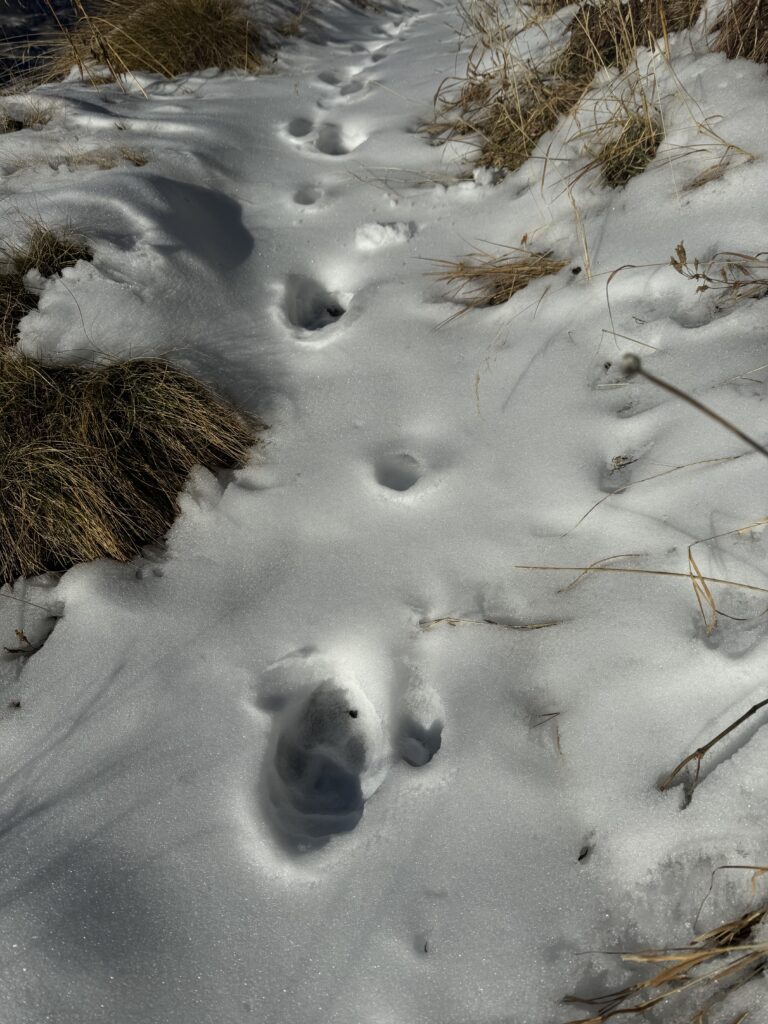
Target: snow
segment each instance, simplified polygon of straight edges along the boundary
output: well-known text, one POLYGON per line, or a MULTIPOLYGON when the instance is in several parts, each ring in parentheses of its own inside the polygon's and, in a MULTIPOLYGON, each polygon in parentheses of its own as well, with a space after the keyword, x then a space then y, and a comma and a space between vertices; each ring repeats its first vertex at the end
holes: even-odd
MULTIPOLYGON (((102 561, 17 585, 0 604, 2 643, 16 647, 16 628, 42 647, 32 656, 0 659, 6 708, 0 723, 0 1018, 7 1024, 242 1024, 558 1024, 580 1014, 558 1003, 566 993, 610 990, 637 976, 603 951, 687 943, 715 866, 764 863, 765 740, 759 715, 703 760, 701 781, 687 807, 682 787, 656 788, 676 763, 765 696, 765 592, 716 587, 723 616, 708 637, 688 579, 604 572, 573 582, 586 565, 687 573, 690 543, 703 574, 768 588, 764 536, 758 527, 703 542, 764 519, 765 491, 761 457, 679 400, 620 371, 625 349, 759 438, 766 435, 765 302, 748 300, 724 308, 667 265, 682 238, 691 257, 764 249, 765 69, 706 52, 700 35, 672 37, 674 80, 656 61, 668 124, 707 145, 681 96, 734 147, 726 174, 691 192, 683 185, 723 155, 717 147, 664 159, 615 192, 588 176, 564 190, 580 162, 566 122, 541 143, 557 160, 534 159, 501 180, 457 162, 463 146, 433 147, 417 130, 441 81, 458 70, 455 5, 438 0, 362 12, 331 1, 262 78, 208 72, 167 82, 150 76, 97 90, 73 80, 37 90, 54 114, 42 129, 3 137, 5 231, 15 233, 28 215, 74 226, 91 240, 96 256, 45 282, 39 307, 21 323, 23 351, 68 360, 162 354, 210 381, 269 424, 265 445, 235 474, 194 473, 167 541, 128 566, 102 561), (536 281, 506 304, 457 316, 428 262, 527 238, 570 262, 558 275, 536 281), (146 154, 146 166, 51 167, 48 155, 112 145, 146 154), (660 475, 674 466, 741 455, 660 475)), ((699 923, 704 928, 739 914, 753 897, 749 872, 719 872, 699 923)), ((764 982, 743 990, 756 1022, 767 1009, 764 982)))

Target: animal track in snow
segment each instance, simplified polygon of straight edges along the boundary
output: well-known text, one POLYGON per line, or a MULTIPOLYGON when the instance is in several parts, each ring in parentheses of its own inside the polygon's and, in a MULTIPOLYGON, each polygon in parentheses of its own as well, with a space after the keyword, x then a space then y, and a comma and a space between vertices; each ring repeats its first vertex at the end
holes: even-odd
POLYGON ((419 673, 414 673, 400 699, 400 716, 398 726, 398 751, 401 758, 413 767, 420 767, 430 762, 441 747, 444 722, 444 708, 441 700, 434 688, 423 681, 419 673))
POLYGON ((322 191, 317 187, 309 185, 305 185, 296 190, 293 196, 293 200, 296 204, 306 206, 314 205, 322 196, 322 191))
POLYGON ((294 138, 303 138, 311 133, 315 125, 310 119, 302 117, 296 117, 290 121, 287 127, 287 131, 290 136, 294 138))
POLYGON ((297 839, 316 839, 352 830, 362 818, 365 801, 381 783, 386 757, 386 744, 381 723, 373 707, 363 694, 327 679, 283 713, 268 770, 268 795, 282 831, 297 839))
POLYGON ((288 654, 267 668, 257 685, 256 704, 274 716, 274 726, 265 765, 262 789, 269 815, 279 834, 302 849, 311 848, 337 834, 353 830, 363 817, 365 802, 377 791, 397 755, 416 768, 428 763, 441 746, 444 712, 439 696, 419 679, 411 682, 399 702, 399 716, 387 729, 373 704, 352 677, 338 677, 332 663, 309 646, 288 654))
POLYGON ((265 770, 267 805, 281 835, 305 845, 354 829, 362 817, 365 803, 382 782, 390 763, 390 747, 380 718, 370 701, 355 682, 335 680, 332 665, 311 649, 304 649, 278 661, 266 671, 262 680, 261 705, 275 712, 275 725, 265 770))
POLYGON ((336 72, 329 70, 324 70, 318 74, 318 80, 324 84, 335 86, 340 85, 343 81, 336 72))
POLYGON ((419 481, 424 471, 420 462, 416 457, 405 452, 392 452, 381 455, 375 462, 374 467, 375 480, 383 487, 398 492, 407 491, 419 481))
POLYGON ((292 275, 286 280, 284 296, 284 311, 289 322, 294 326, 309 331, 318 331, 336 322, 345 314, 346 308, 338 296, 329 292, 319 283, 310 278, 299 275, 292 275))
POLYGON ((345 97, 351 95, 355 94, 363 90, 365 87, 364 83, 358 79, 352 79, 341 87, 339 91, 341 95, 345 97))
POLYGON ((350 98, 364 91, 367 85, 366 76, 357 73, 363 69, 358 70, 345 80, 332 72, 323 73, 318 77, 324 85, 333 86, 333 90, 326 90, 326 96, 318 100, 316 104, 319 109, 326 110, 350 101, 350 98))
POLYGON ((420 767, 428 763, 440 749, 442 742, 443 721, 436 719, 428 726, 423 725, 414 719, 405 717, 401 726, 400 749, 401 757, 409 764, 414 767, 420 767))
POLYGON ((304 116, 296 116, 283 129, 289 137, 297 142, 322 154, 337 157, 344 156, 361 146, 368 138, 364 132, 332 122, 317 123, 304 116))
POLYGON ((336 124, 328 122, 320 126, 314 144, 316 149, 323 154, 333 156, 343 156, 355 150, 365 142, 367 137, 364 133, 345 128, 336 124))

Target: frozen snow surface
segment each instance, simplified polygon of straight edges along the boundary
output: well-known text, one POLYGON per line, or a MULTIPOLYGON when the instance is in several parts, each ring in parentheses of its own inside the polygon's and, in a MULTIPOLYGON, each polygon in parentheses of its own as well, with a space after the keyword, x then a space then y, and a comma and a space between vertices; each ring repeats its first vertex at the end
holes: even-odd
MULTIPOLYGON (((688 942, 715 866, 766 863, 766 715, 758 715, 707 756, 690 803, 681 785, 661 794, 658 780, 766 693, 766 635, 765 462, 734 437, 652 384, 623 377, 619 357, 625 349, 756 436, 766 438, 766 299, 723 305, 667 265, 681 239, 691 257, 766 249, 766 69, 707 52, 699 34, 671 38, 675 72, 661 88, 668 138, 650 168, 619 190, 586 176, 564 189, 579 163, 562 125, 523 168, 503 179, 467 172, 459 147, 436 148, 418 131, 441 81, 463 67, 453 2, 416 1, 362 11, 329 1, 261 78, 211 72, 168 81, 150 77, 96 90, 73 80, 38 90, 54 114, 43 128, 2 137, 4 236, 20 231, 29 215, 74 226, 91 238, 96 257, 45 283, 39 307, 22 322, 23 351, 67 360, 162 354, 207 379, 270 424, 265 443, 242 472, 193 475, 168 541, 128 566, 103 561, 16 586, 0 609, 2 644, 17 647, 14 629, 43 646, 31 658, 3 655, 0 767, 0 1019, 5 1024, 556 1024, 580 1015, 559 1002, 569 991, 598 992, 642 976, 607 954, 624 949, 688 942), (459 315, 426 260, 455 258, 477 246, 518 245, 523 238, 570 261, 558 275, 537 281, 506 304, 459 315), (723 615, 709 636, 685 575, 578 573, 589 564, 686 574, 691 543, 702 573, 758 587, 712 586, 723 615), (145 155, 147 164, 102 170, 51 158, 111 145, 145 155), (685 185, 723 155, 698 121, 730 143, 727 172, 695 189, 685 185)), ((740 913, 754 897, 744 872, 718 872, 697 926, 705 928, 740 913)), ((751 1024, 768 1019, 763 981, 742 990, 751 1024)))

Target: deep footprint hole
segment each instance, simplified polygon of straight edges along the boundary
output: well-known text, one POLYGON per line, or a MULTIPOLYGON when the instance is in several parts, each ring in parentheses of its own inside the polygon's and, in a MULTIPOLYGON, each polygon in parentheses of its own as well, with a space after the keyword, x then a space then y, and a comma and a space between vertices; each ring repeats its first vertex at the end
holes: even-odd
POLYGON ((400 753, 403 760, 412 767, 422 767, 430 762, 439 751, 442 745, 443 722, 437 719, 427 726, 417 722, 413 719, 406 717, 401 724, 400 753))
POLYGON ((303 117, 296 117, 288 123, 287 130, 290 135, 295 138, 302 138, 308 135, 312 130, 314 126, 312 121, 303 117))
POLYGON ((303 186, 294 193, 293 199, 296 204, 307 206, 314 205, 320 199, 321 195, 320 190, 312 186, 303 186))
POLYGON ((293 275, 287 279, 285 290, 285 313, 288 320, 292 325, 310 331, 320 330, 338 321, 346 311, 339 299, 316 281, 300 275, 293 275))
POLYGON ((361 146, 365 140, 365 135, 350 129, 344 130, 339 125, 332 123, 326 123, 320 127, 314 144, 318 152, 331 156, 344 156, 361 146))
POLYGON ((407 453, 389 453, 382 456, 376 461, 374 469, 376 481, 385 488, 398 492, 405 492, 414 486, 422 476, 422 468, 418 460, 413 456, 407 453))

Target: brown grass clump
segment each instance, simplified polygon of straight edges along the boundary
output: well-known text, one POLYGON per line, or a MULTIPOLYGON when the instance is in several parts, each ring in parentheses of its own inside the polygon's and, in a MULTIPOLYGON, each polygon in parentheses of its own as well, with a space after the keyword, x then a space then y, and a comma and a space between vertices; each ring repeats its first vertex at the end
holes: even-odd
POLYGON ((161 539, 178 513, 177 497, 193 467, 199 464, 211 469, 244 465, 262 424, 244 415, 191 376, 159 359, 137 359, 100 367, 46 366, 6 349, 0 357, 0 584, 45 571, 65 569, 77 563, 107 556, 123 562, 136 555, 144 544, 161 539))
POLYGON ((624 84, 627 88, 615 87, 609 96, 595 100, 595 125, 581 130, 568 141, 581 141, 590 160, 571 178, 571 184, 594 170, 599 170, 603 183, 612 188, 621 187, 644 170, 655 156, 664 136, 663 125, 660 111, 634 75, 630 75, 624 84), (597 115, 603 115, 600 121, 597 115))
POLYGON ((288 17, 284 22, 278 23, 275 27, 275 31, 281 36, 285 38, 290 38, 296 36, 301 29, 304 22, 312 9, 314 0, 301 0, 300 4, 297 10, 288 17))
POLYGON ((211 68, 238 69, 251 73, 258 72, 262 63, 259 35, 244 6, 237 0, 97 0, 93 4, 72 0, 77 17, 73 29, 62 29, 60 37, 54 46, 43 77, 52 78, 66 75, 74 64, 78 67, 83 78, 90 79, 89 69, 95 66, 106 68, 115 79, 133 71, 155 73, 168 78, 211 68))
MULTIPOLYGON (((600 70, 616 67, 623 71, 628 68, 639 45, 653 46, 658 38, 692 25, 698 17, 703 0, 599 0, 582 3, 570 22, 567 42, 554 54, 532 61, 515 53, 514 42, 521 30, 505 34, 503 21, 497 9, 497 25, 485 4, 482 33, 473 24, 474 34, 481 38, 471 53, 463 76, 446 80, 437 91, 435 119, 424 130, 442 141, 476 136, 479 163, 514 170, 528 159, 541 136, 555 127, 559 119, 576 107, 600 70)), ((535 5, 529 24, 542 20, 542 9, 535 5)), ((637 125, 630 125, 627 129, 631 134, 637 125)))
POLYGON ((83 238, 68 230, 55 230, 36 224, 31 229, 25 241, 18 244, 0 246, 0 255, 11 267, 13 273, 21 277, 31 270, 36 268, 45 278, 60 274, 63 269, 73 266, 80 260, 90 260, 93 254, 83 238))
POLYGON ((728 0, 716 26, 717 34, 713 49, 724 53, 730 58, 742 57, 763 64, 768 63, 768 6, 764 0, 728 0))
POLYGON ((13 172, 45 165, 54 170, 64 167, 70 172, 86 167, 91 167, 101 170, 109 170, 125 163, 138 167, 146 166, 148 158, 138 150, 123 146, 107 146, 86 150, 69 150, 37 155, 30 155, 13 161, 12 168, 13 172))
POLYGON ((656 154, 659 145, 663 137, 663 133, 660 120, 645 112, 628 111, 617 135, 603 146, 596 156, 602 170, 603 181, 610 187, 617 188, 623 186, 632 178, 641 173, 656 154))
POLYGON ((462 312, 471 309, 497 305, 504 303, 533 280, 557 273, 567 265, 567 261, 554 257, 551 251, 533 251, 522 248, 509 248, 503 255, 497 256, 479 250, 455 261, 435 260, 443 269, 435 273, 438 279, 454 286, 451 298, 463 305, 462 312))
POLYGON ((29 103, 23 110, 20 115, 14 110, 13 114, 7 107, 0 107, 0 133, 9 133, 18 131, 28 128, 40 128, 49 122, 52 116, 52 110, 43 104, 35 103, 29 103))
POLYGON ((35 268, 44 278, 60 275, 62 270, 75 264, 80 260, 92 260, 92 253, 85 240, 68 230, 55 231, 39 224, 32 226, 24 242, 16 244, 0 244, 0 262, 5 265, 0 272, 0 348, 15 345, 19 320, 38 305, 39 297, 28 289, 24 280, 26 274, 35 268))
MULTIPOLYGON (((755 935, 768 914, 768 903, 695 938, 689 947, 653 950, 620 954, 625 962, 655 966, 655 973, 645 980, 596 998, 566 997, 565 1002, 594 1008, 597 1012, 588 1017, 579 1018, 569 1024, 603 1024, 611 1018, 624 1015, 636 1017, 655 1006, 686 994, 694 1001, 690 1017, 684 1018, 694 1024, 704 1024, 712 1007, 726 1002, 733 993, 754 979, 762 976, 768 966, 768 941, 755 935)), ((731 1024, 738 1024, 745 1019, 747 1013, 740 1013, 731 1024)))
POLYGON ((518 75, 512 88, 508 88, 489 109, 487 122, 482 129, 482 151, 479 163, 486 166, 501 167, 513 170, 522 165, 530 156, 539 140, 545 133, 554 129, 560 119, 578 103, 585 90, 582 83, 566 81, 556 85, 534 72, 518 75))
POLYGON ((489 70, 482 67, 483 53, 479 52, 469 61, 465 78, 446 80, 441 86, 436 97, 437 117, 423 129, 441 142, 473 136, 477 150, 477 162, 482 166, 517 169, 529 158, 541 136, 555 127, 559 119, 577 103, 586 89, 580 82, 556 82, 549 71, 535 68, 508 55, 497 54, 499 62, 489 70))
POLYGON ((5 110, 0 110, 0 133, 5 134, 23 130, 25 126, 24 122, 12 116, 5 110))
POLYGON ((703 0, 599 0, 593 3, 583 3, 571 23, 569 40, 557 61, 557 70, 560 77, 590 81, 599 70, 610 67, 625 68, 631 61, 637 46, 654 46, 656 39, 666 37, 668 33, 690 28, 697 21, 703 0))

